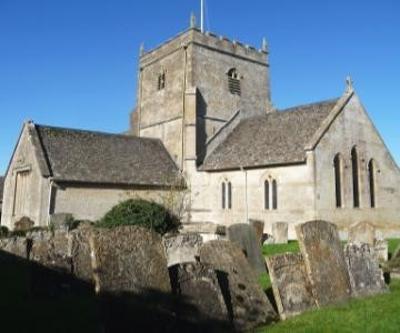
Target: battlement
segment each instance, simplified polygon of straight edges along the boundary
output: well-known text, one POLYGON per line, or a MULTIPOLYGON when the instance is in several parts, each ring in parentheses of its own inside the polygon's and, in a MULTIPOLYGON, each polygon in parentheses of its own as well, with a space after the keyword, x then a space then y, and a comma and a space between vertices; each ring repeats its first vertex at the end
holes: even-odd
POLYGON ((183 32, 182 32, 156 47, 148 51, 143 51, 140 57, 141 68, 168 55, 184 47, 188 47, 191 45, 195 45, 213 50, 217 52, 225 53, 235 57, 247 60, 261 64, 268 65, 268 52, 266 44, 260 50, 254 47, 235 40, 231 40, 224 36, 222 36, 209 32, 202 33, 198 28, 191 28, 183 32))

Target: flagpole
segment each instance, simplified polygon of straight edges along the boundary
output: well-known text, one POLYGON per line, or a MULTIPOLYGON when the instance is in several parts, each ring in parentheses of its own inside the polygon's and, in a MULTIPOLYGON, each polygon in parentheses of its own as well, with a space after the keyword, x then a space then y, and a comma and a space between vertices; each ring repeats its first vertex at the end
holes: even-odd
POLYGON ((201 0, 201 32, 204 33, 204 0, 201 0))

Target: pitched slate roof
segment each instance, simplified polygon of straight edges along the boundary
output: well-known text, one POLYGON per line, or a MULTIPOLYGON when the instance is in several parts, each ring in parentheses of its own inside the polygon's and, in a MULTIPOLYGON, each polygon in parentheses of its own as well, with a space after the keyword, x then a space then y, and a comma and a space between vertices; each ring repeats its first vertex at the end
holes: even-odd
POLYGON ((33 124, 40 146, 36 151, 41 151, 51 175, 56 181, 81 182, 88 183, 129 185, 142 185, 165 186, 181 184, 182 179, 176 166, 160 140, 121 135, 45 126, 33 124))
POLYGON ((306 158, 305 153, 305 147, 335 106, 339 99, 325 101, 296 107, 280 111, 269 113, 265 115, 243 120, 237 126, 218 147, 208 155, 200 169, 206 171, 229 170, 233 169, 259 167, 265 166, 298 163, 304 162, 306 158))
POLYGON ((3 195, 4 181, 4 177, 2 176, 0 176, 0 201, 1 203, 3 199, 3 195))

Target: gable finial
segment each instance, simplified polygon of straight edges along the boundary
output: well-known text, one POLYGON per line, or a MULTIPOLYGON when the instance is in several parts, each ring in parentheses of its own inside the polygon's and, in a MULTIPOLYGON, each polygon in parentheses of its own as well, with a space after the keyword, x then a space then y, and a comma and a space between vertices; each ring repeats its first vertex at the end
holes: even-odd
POLYGON ((139 53, 140 56, 143 56, 145 52, 145 50, 144 43, 141 43, 139 53))
POLYGON ((349 74, 346 78, 346 91, 348 92, 352 92, 353 90, 353 86, 354 82, 349 74))
POLYGON ((196 28, 197 23, 196 21, 196 17, 194 13, 194 12, 191 13, 190 22, 190 28, 196 28))
POLYGON ((266 53, 268 52, 268 43, 266 38, 264 37, 262 41, 262 51, 266 53))

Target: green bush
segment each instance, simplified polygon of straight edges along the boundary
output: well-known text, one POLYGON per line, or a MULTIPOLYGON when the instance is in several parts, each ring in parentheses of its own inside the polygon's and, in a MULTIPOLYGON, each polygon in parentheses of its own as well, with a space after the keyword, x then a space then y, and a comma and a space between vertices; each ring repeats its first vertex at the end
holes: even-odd
POLYGON ((152 202, 140 199, 132 199, 121 203, 114 207, 96 224, 98 227, 109 228, 125 225, 131 225, 142 226, 153 230, 161 234, 163 234, 177 229, 179 225, 178 218, 171 213, 163 206, 154 202, 152 202))
POLYGON ((0 226, 0 238, 3 238, 8 237, 9 233, 9 229, 5 226, 0 226))

